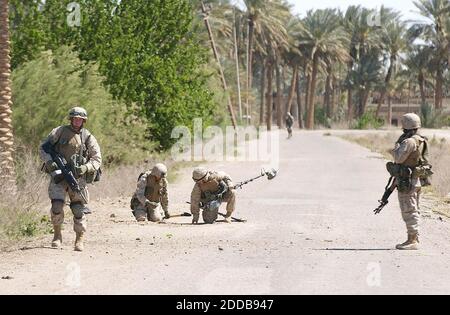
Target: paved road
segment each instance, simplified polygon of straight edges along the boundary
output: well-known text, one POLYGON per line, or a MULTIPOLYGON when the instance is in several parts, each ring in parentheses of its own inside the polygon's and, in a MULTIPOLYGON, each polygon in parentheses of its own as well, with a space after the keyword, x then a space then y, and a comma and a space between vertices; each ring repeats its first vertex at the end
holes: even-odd
MULTIPOLYGON (((435 214, 423 219, 421 240, 422 250, 415 252, 394 251, 395 244, 405 240, 406 234, 395 195, 380 216, 374 216, 371 210, 376 206, 387 179, 383 161, 380 156, 356 145, 332 136, 324 136, 322 132, 296 132, 292 140, 280 139, 280 174, 272 181, 260 180, 238 192, 238 209, 234 215, 247 218, 248 223, 238 223, 191 226, 189 218, 177 218, 166 224, 136 224, 129 213, 127 199, 104 200, 94 205, 95 212, 90 219, 90 232, 87 237, 86 252, 78 253, 72 252, 73 233, 68 223, 64 230, 65 246, 62 251, 49 249, 50 235, 38 241, 35 247, 0 255, 0 276, 11 276, 12 280, 0 280, 0 293, 65 294, 69 293, 106 294, 328 294, 393 294, 450 293, 450 248, 449 237, 450 225, 446 218, 441 222, 435 214)), ((238 182, 259 173, 259 163, 217 163, 213 166, 226 171, 238 182)), ((192 183, 188 169, 172 187, 173 211, 186 209, 184 202, 189 196, 192 183)))

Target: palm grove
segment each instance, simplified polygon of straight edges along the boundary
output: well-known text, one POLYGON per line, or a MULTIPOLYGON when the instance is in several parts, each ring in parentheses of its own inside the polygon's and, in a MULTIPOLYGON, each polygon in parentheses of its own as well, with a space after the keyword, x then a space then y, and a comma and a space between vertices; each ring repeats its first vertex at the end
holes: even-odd
POLYGON ((314 129, 318 124, 329 127, 336 123, 349 127, 366 128, 370 123, 380 125, 391 121, 391 102, 417 97, 420 101, 422 115, 427 123, 447 124, 443 99, 448 96, 450 49, 450 0, 422 0, 413 2, 426 22, 406 22, 399 12, 389 8, 369 9, 359 6, 351 6, 344 12, 334 9, 309 11, 304 17, 294 16, 288 2, 280 0, 244 0, 245 8, 233 5, 231 1, 142 0, 78 0, 80 11, 80 25, 68 24, 67 0, 2 0, 0 8, 1 27, 0 42, 0 134, 2 178, 14 177, 13 165, 14 147, 20 144, 35 147, 52 126, 61 124, 71 104, 82 103, 91 113, 90 128, 97 134, 106 154, 106 162, 118 164, 142 157, 147 150, 167 150, 173 142, 171 131, 177 124, 191 127, 193 118, 202 117, 205 124, 228 124, 231 117, 239 123, 282 127, 286 111, 292 112, 297 119, 300 128, 314 129), (387 108, 388 115, 382 119, 380 114, 387 108))

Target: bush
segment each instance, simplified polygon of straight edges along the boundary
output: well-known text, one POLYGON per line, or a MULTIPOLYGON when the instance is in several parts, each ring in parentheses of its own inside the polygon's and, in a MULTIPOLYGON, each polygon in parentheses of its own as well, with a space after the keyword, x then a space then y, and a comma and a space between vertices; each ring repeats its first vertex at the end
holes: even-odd
POLYGON ((36 156, 22 146, 18 146, 15 161, 18 180, 17 183, 17 191, 12 191, 10 187, 0 187, 0 247, 10 241, 33 236, 51 231, 51 226, 47 216, 42 216, 41 208, 43 200, 42 199, 47 197, 46 187, 47 185, 45 174, 39 171, 40 162, 36 156))
POLYGON ((450 116, 448 112, 445 112, 441 110, 437 110, 433 108, 433 106, 427 103, 421 105, 421 110, 420 114, 422 122, 422 126, 426 128, 441 128, 444 126, 450 126, 450 116))
POLYGON ((132 161, 143 158, 152 147, 149 141, 145 140, 145 125, 137 117, 127 114, 128 110, 125 104, 115 101, 102 84, 102 78, 98 73, 96 65, 82 63, 68 47, 63 47, 54 52, 49 51, 42 53, 38 59, 24 64, 16 69, 13 73, 13 101, 14 105, 13 120, 16 135, 22 143, 37 149, 40 143, 49 133, 52 129, 60 125, 68 123, 67 116, 69 109, 77 104, 87 108, 89 118, 86 126, 99 141, 106 164, 116 164, 132 161))
POLYGON ((365 113, 364 112, 363 116, 356 121, 353 126, 353 129, 377 129, 381 128, 384 124, 384 120, 381 118, 377 118, 375 112, 371 111, 369 111, 365 113))

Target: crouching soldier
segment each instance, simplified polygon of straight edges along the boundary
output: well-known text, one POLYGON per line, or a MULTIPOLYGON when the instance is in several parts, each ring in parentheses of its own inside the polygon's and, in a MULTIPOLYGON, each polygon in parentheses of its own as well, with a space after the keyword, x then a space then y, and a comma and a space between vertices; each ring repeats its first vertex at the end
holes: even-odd
POLYGON ((166 178, 167 172, 167 167, 163 164, 156 164, 151 171, 148 171, 140 175, 137 185, 137 189, 132 198, 131 203, 131 209, 133 210, 133 214, 138 222, 146 221, 147 219, 152 222, 160 222, 164 218, 168 219, 170 216, 168 208, 169 204, 168 197, 168 182, 166 178))
POLYGON ((203 210, 202 215, 204 222, 209 224, 213 223, 217 220, 219 208, 222 202, 227 202, 225 222, 231 223, 231 215, 235 209, 236 197, 235 188, 234 190, 232 180, 228 175, 223 172, 211 172, 201 167, 200 167, 193 170, 193 179, 195 183, 191 196, 191 212, 193 216, 192 224, 197 224, 199 219, 200 209, 201 207, 203 210))
POLYGON ((75 247, 75 251, 83 251, 84 247, 83 241, 87 226, 86 219, 86 214, 90 213, 87 204, 89 201, 89 195, 86 184, 99 180, 99 173, 102 160, 100 148, 96 139, 84 126, 88 118, 86 110, 80 107, 75 107, 70 110, 69 115, 70 125, 55 128, 40 147, 40 156, 44 163, 44 167, 46 172, 52 175, 48 191, 51 202, 51 219, 54 231, 54 237, 52 243, 52 247, 60 247, 62 243, 62 237, 61 228, 64 221, 64 205, 67 194, 70 200, 70 205, 74 218, 74 230, 76 234, 75 247), (59 156, 60 165, 65 165, 70 172, 70 176, 64 177, 59 166, 51 155, 55 157, 59 156))

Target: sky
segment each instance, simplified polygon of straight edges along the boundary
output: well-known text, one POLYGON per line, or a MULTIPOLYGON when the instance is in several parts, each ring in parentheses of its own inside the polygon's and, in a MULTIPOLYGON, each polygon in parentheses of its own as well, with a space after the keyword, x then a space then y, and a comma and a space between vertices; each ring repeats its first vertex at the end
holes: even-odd
MULTIPOLYGON (((300 14, 301 17, 305 16, 307 11, 313 9, 338 8, 344 11, 351 5, 360 5, 369 8, 379 8, 383 5, 397 10, 401 12, 404 20, 419 20, 424 21, 424 18, 417 13, 417 9, 413 3, 413 0, 349 0, 289 0, 287 1, 293 5, 293 14, 300 14)), ((235 0, 240 5, 242 5, 242 0, 235 0)))
POLYGON ((417 12, 418 11, 414 4, 412 0, 360 0, 355 1, 349 0, 289 0, 287 1, 294 5, 293 9, 295 14, 305 15, 307 11, 311 9, 338 8, 345 11, 348 6, 353 5, 360 5, 369 8, 379 8, 383 5, 397 10, 401 12, 405 20, 413 20, 419 19, 423 20, 417 12))

